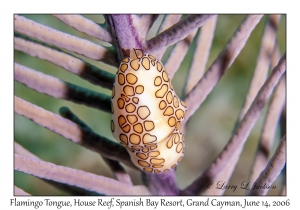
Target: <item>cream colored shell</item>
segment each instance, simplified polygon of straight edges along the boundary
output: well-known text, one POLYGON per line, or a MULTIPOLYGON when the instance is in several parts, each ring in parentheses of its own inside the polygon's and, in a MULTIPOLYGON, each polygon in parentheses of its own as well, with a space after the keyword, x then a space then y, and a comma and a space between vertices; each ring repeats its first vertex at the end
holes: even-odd
POLYGON ((182 131, 181 123, 184 119, 186 111, 186 107, 183 101, 178 98, 172 86, 171 81, 161 62, 149 54, 144 54, 141 50, 133 49, 130 53, 130 58, 126 58, 122 61, 116 74, 116 78, 112 93, 112 113, 111 130, 114 136, 121 144, 127 148, 134 164, 142 170, 148 172, 159 173, 167 171, 171 168, 174 168, 181 160, 184 154, 184 137, 182 131))

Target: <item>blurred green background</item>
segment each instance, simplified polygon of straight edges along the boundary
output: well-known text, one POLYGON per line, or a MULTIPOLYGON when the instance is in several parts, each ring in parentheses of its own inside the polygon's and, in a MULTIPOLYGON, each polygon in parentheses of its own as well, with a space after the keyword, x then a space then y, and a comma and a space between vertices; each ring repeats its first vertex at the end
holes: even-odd
MULTIPOLYGON (((205 170, 223 149, 230 137, 245 99, 259 52, 266 17, 263 18, 252 33, 246 45, 230 68, 191 119, 186 134, 186 154, 176 170, 178 186, 182 189, 188 185, 205 170)), ((86 171, 105 176, 112 177, 112 174, 98 154, 77 145, 19 115, 14 114, 14 140, 31 152, 46 161, 61 165, 86 171)), ((42 94, 28 88, 14 81, 14 91, 16 96, 35 104, 45 109, 57 114, 60 107, 67 106, 96 132, 110 139, 114 140, 110 130, 110 114, 91 108, 42 94)), ((110 95, 111 91, 94 85, 51 63, 27 55, 15 50, 14 55, 15 62, 86 88, 110 95)), ((251 133, 245 145, 244 150, 229 183, 237 184, 248 180, 250 168, 253 160, 262 127, 263 120, 266 112, 266 106, 263 112, 251 133)), ((219 15, 217 22, 215 33, 207 67, 209 67, 245 17, 245 15, 219 15)), ((64 192, 57 189, 35 177, 15 171, 14 176, 15 185, 34 195, 68 195, 64 192)), ((83 38, 88 39, 98 44, 106 46, 111 46, 76 30, 66 25, 51 15, 22 15, 28 18, 61 31, 83 38)), ((192 58, 195 45, 194 41, 179 69, 173 79, 173 85, 177 94, 181 94, 192 58)), ((278 31, 278 41, 281 53, 286 52, 286 16, 282 14, 278 31)), ((81 58, 111 73, 115 73, 117 68, 76 55, 81 58)), ((134 184, 141 184, 140 172, 126 167, 134 184)), ((160 15, 147 36, 149 38, 154 36, 164 16, 160 15)), ((98 23, 103 23, 104 19, 102 15, 83 15, 98 23)), ((226 191, 225 195, 245 195, 245 191, 237 189, 234 193, 226 191)), ((280 131, 278 128, 274 148, 280 138, 280 131)), ((161 61, 165 62, 170 51, 170 47, 161 61)), ((278 194, 278 189, 270 191, 271 195, 278 194)), ((279 179, 276 184, 279 187, 279 179)))

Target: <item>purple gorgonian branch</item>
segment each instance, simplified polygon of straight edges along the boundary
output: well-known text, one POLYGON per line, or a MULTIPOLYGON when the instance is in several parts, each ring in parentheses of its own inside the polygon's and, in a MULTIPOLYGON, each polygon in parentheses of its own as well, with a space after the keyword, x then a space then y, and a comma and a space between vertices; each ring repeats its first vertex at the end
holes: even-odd
POLYGON ((261 40, 261 46, 259 54, 257 60, 256 67, 255 67, 252 79, 246 98, 244 106, 240 114, 239 119, 241 120, 249 108, 261 86, 262 86, 266 79, 268 75, 268 71, 270 67, 271 59, 274 48, 276 42, 277 32, 278 24, 279 26, 280 15, 269 15, 267 21, 265 25, 264 32, 263 36, 261 40))
MULTIPOLYGON (((281 58, 278 64, 274 69, 269 77, 261 88, 252 104, 244 117, 242 121, 240 121, 232 136, 223 150, 215 160, 205 172, 194 181, 184 190, 182 192, 183 195, 196 195, 206 189, 208 183, 215 183, 221 176, 223 180, 227 181, 231 175, 242 151, 244 145, 255 123, 259 117, 263 108, 265 104, 268 100, 275 86, 276 86, 284 72, 286 71, 286 55, 284 54, 281 58)), ((212 192, 207 188, 206 194, 210 195, 212 192)))
POLYGON ((107 158, 121 162, 132 168, 137 168, 132 162, 126 149, 118 143, 112 141, 102 136, 96 134, 87 129, 82 127, 75 123, 58 115, 53 113, 15 96, 14 105, 15 103, 15 112, 20 115, 25 117, 31 120, 37 124, 50 130, 77 144, 79 144, 93 151, 97 152, 107 158))
POLYGON ((218 16, 215 16, 210 19, 201 27, 200 34, 197 40, 197 44, 189 71, 185 89, 185 95, 187 95, 192 89, 200 80, 204 74, 209 55, 213 39, 218 16))
MULTIPOLYGON (((95 192, 91 192, 85 189, 77 187, 70 185, 67 183, 62 183, 58 181, 51 180, 43 178, 40 178, 40 179, 57 188, 63 191, 65 191, 69 193, 71 195, 95 195, 95 192)), ((29 158, 44 161, 30 152, 17 143, 15 141, 14 146, 14 153, 19 155, 22 156, 27 157, 29 158)), ((59 174, 58 175, 59 177, 59 174)))
POLYGON ((146 50, 149 54, 150 53, 154 52, 162 48, 167 47, 174 44, 183 39, 189 34, 200 27, 209 19, 215 15, 188 15, 186 18, 180 21, 151 39, 146 42, 146 50))
POLYGON ((284 167, 286 163, 286 136, 284 136, 281 140, 274 154, 268 163, 266 167, 260 174, 252 186, 251 190, 249 194, 250 195, 266 195, 269 190, 268 188, 264 188, 260 187, 265 185, 267 186, 271 186, 272 184, 276 179, 279 175, 281 171, 284 167))
POLYGON ((78 86, 71 83, 65 82, 57 78, 34 70, 25 66, 15 63, 14 75, 14 79, 30 88, 42 93, 49 95, 55 98, 59 98, 74 102, 79 104, 83 104, 87 106, 93 107, 106 112, 111 112, 111 100, 110 96, 100 93, 78 86))
POLYGON ((97 175, 87 172, 62 166, 57 165, 44 161, 26 157, 21 155, 15 154, 15 170, 29 174, 37 177, 62 183, 81 188, 94 192, 107 195, 149 195, 149 192, 145 186, 133 186, 102 176, 97 175))
POLYGON ((33 154, 26 149, 16 142, 14 142, 14 153, 17 154, 31 158, 40 159, 35 155, 33 154))
POLYGON ((159 15, 157 14, 146 14, 139 17, 135 16, 133 17, 137 17, 135 19, 135 25, 139 30, 137 31, 141 34, 139 36, 144 38, 145 39, 148 32, 152 26, 154 22, 155 22, 159 15))
POLYGON ((187 36, 182 40, 176 43, 175 47, 172 49, 171 53, 166 62, 164 65, 165 68, 171 80, 180 66, 195 36, 197 32, 197 28, 193 31, 187 36))
POLYGON ((112 89, 113 83, 114 83, 115 75, 108 72, 100 69, 95 66, 88 63, 72 55, 50 46, 45 46, 45 44, 41 44, 33 40, 28 38, 21 35, 17 35, 14 39, 14 45, 15 49, 23 52, 27 54, 50 62, 65 69, 66 70, 94 84, 108 89, 112 89))
POLYGON ((117 53, 117 58, 119 63, 125 57, 129 57, 131 48, 143 49, 144 44, 145 40, 138 31, 134 24, 133 15, 115 15, 117 14, 109 15, 104 15, 104 16, 108 25, 108 30, 112 37, 112 43, 117 53))
POLYGON ((86 18, 81 15, 61 15, 55 14, 57 15, 52 15, 57 18, 66 24, 74 28, 79 31, 96 38, 102 41, 109 42, 109 44, 112 40, 112 39, 109 33, 103 28, 94 22, 86 18))
POLYGON ((252 168, 251 178, 250 179, 250 183, 253 183, 260 173, 266 166, 268 162, 269 154, 271 153, 276 131, 276 128, 280 118, 285 101, 285 94, 286 78, 285 73, 281 78, 273 94, 273 96, 268 108, 267 114, 264 122, 262 132, 260 138, 259 143, 252 168))
MULTIPOLYGON (((128 175, 123 167, 118 161, 112 160, 103 156, 101 157, 108 166, 112 172, 115 178, 121 182, 126 183, 132 185, 131 179, 129 175, 128 175)), ((94 133, 94 131, 84 122, 77 116, 68 108, 66 107, 62 107, 59 111, 61 116, 75 123, 84 128, 89 130, 89 131, 94 133)))
POLYGON ((114 65, 115 61, 114 58, 108 50, 104 47, 96 44, 90 41, 62 32, 47 26, 41 24, 21 16, 15 14, 14 19, 15 17, 14 26, 16 31, 39 40, 53 45, 85 56, 92 59, 105 62, 105 63, 114 65))
MULTIPOLYGON (((163 20, 158 30, 158 34, 166 30, 176 23, 181 19, 182 15, 165 15, 163 20)), ((161 60, 167 48, 168 47, 163 47, 158 50, 152 53, 158 60, 161 60)))
POLYGON ((264 15, 248 15, 232 37, 228 42, 219 55, 205 74, 202 78, 186 97, 185 102, 188 108, 185 121, 187 122, 188 120, 200 106, 207 96, 212 90, 226 71, 229 68, 245 45, 251 33, 262 17, 264 15))
POLYGON ((176 180, 175 170, 173 168, 172 170, 159 174, 147 173, 143 173, 143 177, 145 177, 146 184, 152 195, 172 195, 178 196, 180 192, 180 191, 177 185, 176 180))

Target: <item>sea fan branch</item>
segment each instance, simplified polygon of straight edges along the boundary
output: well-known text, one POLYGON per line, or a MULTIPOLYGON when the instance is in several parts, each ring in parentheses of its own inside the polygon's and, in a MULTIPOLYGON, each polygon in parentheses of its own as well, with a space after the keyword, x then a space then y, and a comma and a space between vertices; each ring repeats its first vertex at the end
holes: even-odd
POLYGON ((262 131, 257 152, 255 158, 254 163, 252 167, 252 172, 250 180, 250 183, 253 183, 260 173, 266 166, 268 162, 269 155, 271 152, 274 141, 275 134, 277 125, 279 121, 282 110, 285 103, 285 92, 286 78, 285 73, 280 80, 273 94, 272 100, 271 100, 265 120, 262 131))
MULTIPOLYGON (((126 172, 122 165, 118 162, 114 160, 111 160, 105 157, 102 157, 105 162, 106 162, 108 166, 112 171, 116 179, 120 181, 121 182, 126 183, 132 185, 132 183, 130 177, 126 172)), ((79 125, 84 128, 89 130, 89 131, 94 133, 92 129, 87 125, 79 118, 68 108, 66 107, 62 107, 59 111, 61 116, 79 125)))
POLYGON ((15 112, 31 120, 37 124, 50 130, 54 132, 75 143, 79 144, 104 156, 110 159, 122 162, 127 165, 133 168, 136 168, 130 159, 129 155, 124 147, 119 144, 99 135, 93 133, 87 129, 81 127, 73 122, 62 117, 58 115, 43 109, 20 98, 15 96, 14 105, 15 103, 15 112))
POLYGON ((82 188, 86 189, 86 190, 108 195, 149 195, 149 191, 143 186, 132 186, 106 177, 100 176, 79 170, 57 165, 47 162, 41 160, 33 159, 15 154, 15 170, 16 170, 42 178, 82 188))
POLYGON ((115 75, 108 72, 100 69, 74 56, 67 53, 61 51, 50 46, 46 46, 38 43, 35 41, 25 37, 21 35, 17 35, 20 37, 14 37, 15 43, 15 49, 23 52, 29 55, 42 59, 46 60, 58 66, 62 67, 68 71, 73 73, 90 82, 96 85, 99 85, 105 88, 112 89, 113 83, 114 83, 115 75))
POLYGON ((138 18, 137 22, 136 20, 138 26, 136 27, 139 29, 140 37, 144 37, 145 38, 148 32, 155 21, 159 15, 155 14, 145 14, 138 18))
POLYGON ((274 182, 284 167, 286 162, 286 136, 284 136, 281 140, 273 156, 270 160, 265 169, 264 169, 256 180, 251 189, 252 189, 249 194, 250 195, 266 195, 269 189, 261 189, 260 187, 256 188, 254 187, 257 186, 265 186, 263 185, 270 186, 274 182))
MULTIPOLYGON (((266 23, 261 43, 261 47, 253 77, 251 83, 245 102, 245 104, 241 113, 239 121, 244 115, 245 110, 248 110, 256 95, 266 79, 272 55, 274 51, 274 47, 276 42, 276 33, 280 18, 280 15, 270 15, 266 23)), ((264 169, 267 162, 268 157, 268 153, 271 149, 273 142, 273 137, 275 132, 276 124, 272 123, 266 121, 264 125, 263 132, 259 144, 259 149, 256 154, 257 161, 253 164, 253 172, 252 176, 249 180, 256 179, 259 173, 264 169), (271 125, 273 127, 265 127, 271 125), (272 133, 268 133, 269 130, 272 133)), ((279 97, 281 101, 279 104, 283 105, 284 101, 282 101, 284 96, 279 97)), ((229 180, 230 177, 223 177, 224 180, 229 180)), ((282 81, 285 76, 282 76, 281 79, 282 81)), ((234 169, 228 168, 229 171, 234 169)), ((280 87, 280 81, 278 85, 280 87)), ((231 176, 231 173, 228 175, 231 176)), ((277 61, 278 63, 279 57, 277 61)), ((283 92, 284 95, 284 89, 283 92)), ((238 159, 238 157, 235 158, 238 159)))
MULTIPOLYGON (((158 33, 160 33, 166 30, 179 21, 182 15, 165 15, 164 19, 158 31, 158 33)), ((157 59, 161 60, 161 59, 167 48, 168 47, 162 47, 162 48, 152 53, 157 59)))
POLYGON ((90 41, 67 34, 59 31, 52 28, 35 22, 19 15, 15 15, 15 30, 19 32, 35 38, 44 42, 57 46, 76 53, 81 54, 89 58, 96 60, 102 61, 109 64, 114 64, 116 60, 112 60, 113 56, 107 49, 90 41))
POLYGON ((244 106, 242 109, 239 119, 241 120, 242 119, 249 108, 259 90, 263 84, 267 77, 268 71, 270 66, 271 58, 274 48, 276 41, 276 34, 280 18, 280 15, 270 15, 265 26, 264 33, 261 42, 261 47, 257 60, 257 62, 252 79, 246 99, 244 106))
POLYGON ((59 19, 63 22, 79 31, 83 32, 102 41, 109 42, 109 44, 112 40, 112 39, 109 33, 103 28, 94 22, 80 15, 52 15, 55 17, 59 19))
MULTIPOLYGON (((54 181, 41 178, 41 180, 42 180, 55 187, 63 191, 67 192, 71 195, 101 195, 94 192, 89 191, 82 188, 75 187, 70 185, 54 181)), ((19 155, 33 159, 42 160, 24 148, 16 142, 14 142, 14 153, 19 155)))
POLYGON ((228 42, 222 51, 202 78, 186 97, 185 102, 188 108, 186 116, 186 122, 194 113, 199 107, 213 88, 218 82, 228 68, 229 68, 245 45, 251 33, 262 17, 262 15, 248 15, 233 36, 228 42))
POLYGON ((143 175, 146 179, 146 184, 148 187, 152 195, 173 195, 178 196, 180 192, 176 182, 176 177, 174 169, 173 169, 168 172, 160 173, 162 174, 143 173, 143 175))
POLYGON ((181 19, 182 15, 165 15, 164 19, 160 27, 159 26, 158 34, 159 34, 164 31, 171 27, 171 26, 175 24, 181 19))
POLYGON ((118 59, 119 63, 125 57, 129 57, 130 53, 130 50, 133 48, 144 49, 144 44, 145 40, 144 37, 141 37, 136 27, 134 26, 133 17, 132 15, 105 15, 106 22, 107 22, 109 27, 108 28, 112 36, 112 43, 114 46, 117 52, 118 59))
POLYGON ((14 153, 17 154, 31 158, 39 159, 38 157, 27 150, 19 144, 18 143, 14 141, 14 153))
POLYGON ((111 112, 111 104, 110 97, 104 94, 98 93, 70 83, 63 81, 51 76, 34 70, 25 66, 15 63, 15 80, 25 85, 30 88, 42 93, 49 95, 56 98, 60 98, 71 101, 88 106, 93 107, 106 112, 111 112))
POLYGON ((180 66, 194 38, 197 32, 197 29, 195 29, 195 30, 182 40, 176 43, 175 47, 173 48, 169 57, 164 66, 169 75, 170 78, 172 79, 174 75, 180 66))
POLYGON ((197 45, 195 51, 187 80, 187 82, 185 90, 185 95, 187 95, 198 82, 199 82, 203 75, 205 71, 206 65, 209 55, 211 46, 213 39, 215 28, 218 16, 214 16, 205 23, 201 28, 200 34, 197 40, 197 45))
POLYGON ((153 38, 147 41, 147 49, 146 51, 150 53, 154 52, 160 49, 161 48, 170 46, 183 39, 189 34, 196 29, 202 26, 207 20, 213 16, 214 15, 188 15, 185 19, 179 22, 168 29, 159 34, 153 38))
MULTIPOLYGON (((286 55, 284 54, 275 68, 260 90, 248 111, 242 120, 238 125, 231 138, 221 153, 205 172, 183 191, 182 194, 187 195, 196 195, 200 192, 205 189, 207 184, 211 182, 213 183, 221 177, 225 181, 230 177, 235 166, 238 160, 239 155, 242 151, 244 144, 250 132, 261 113, 261 111, 270 96, 272 92, 274 87, 276 86, 282 75, 286 70, 286 55)), ((207 190, 206 194, 212 194, 217 193, 207 190)))

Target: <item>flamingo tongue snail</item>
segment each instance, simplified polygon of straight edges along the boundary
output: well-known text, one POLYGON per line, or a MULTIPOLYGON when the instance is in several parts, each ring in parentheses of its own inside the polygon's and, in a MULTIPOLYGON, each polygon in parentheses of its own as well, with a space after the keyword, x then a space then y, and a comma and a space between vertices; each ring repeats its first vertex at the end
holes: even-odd
POLYGON ((187 110, 185 103, 178 98, 172 86, 171 81, 161 62, 149 54, 144 54, 140 49, 132 49, 130 52, 130 57, 123 59, 117 72, 115 81, 112 92, 112 111, 111 130, 114 137, 127 149, 134 164, 143 171, 155 173, 165 172, 172 168, 176 167, 183 157, 185 144, 181 124, 184 119, 187 110))

